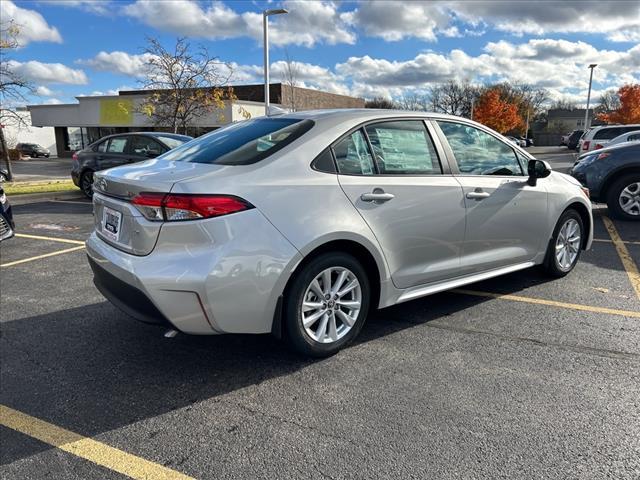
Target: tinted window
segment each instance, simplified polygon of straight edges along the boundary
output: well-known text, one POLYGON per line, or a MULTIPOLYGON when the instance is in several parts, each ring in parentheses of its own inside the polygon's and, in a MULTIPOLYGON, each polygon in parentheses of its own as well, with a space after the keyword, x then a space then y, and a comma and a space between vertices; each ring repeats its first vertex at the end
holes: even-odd
POLYGON ((364 135, 361 130, 357 130, 337 143, 334 147, 334 152, 338 171, 343 174, 368 175, 372 175, 374 172, 373 160, 364 135))
POLYGON ((522 175, 523 173, 513 148, 489 134, 474 127, 457 123, 438 121, 438 124, 446 137, 454 154, 461 173, 476 175, 522 175))
POLYGON ((153 139, 149 137, 143 136, 131 136, 130 139, 130 146, 129 148, 131 153, 142 156, 157 156, 164 152, 166 149, 161 146, 158 142, 153 139))
POLYGON ((100 152, 106 152, 108 141, 104 141, 102 142, 96 146, 95 151, 100 152))
POLYGON ((336 171, 332 153, 330 149, 327 149, 322 153, 313 161, 312 166, 315 170, 321 171, 327 173, 335 173, 336 171))
POLYGON ((379 173, 384 174, 440 174, 441 170, 437 154, 423 122, 419 121, 394 121, 366 125, 366 131, 371 143, 379 173))
POLYGON ((597 131, 594 135, 594 140, 601 139, 610 140, 620 135, 625 132, 625 128, 607 128, 597 131))
POLYGON ((640 140, 640 133, 635 133, 637 134, 632 134, 627 137, 627 141, 635 141, 640 140))
POLYGON ((234 165, 245 165, 257 162, 271 155, 308 131, 313 125, 313 121, 287 118, 259 118, 253 120, 243 121, 221 128, 187 143, 164 154, 162 159, 200 163, 234 165))
POLYGON ((107 152, 112 153, 122 153, 125 151, 127 142, 127 137, 119 137, 110 139, 107 149, 107 152))

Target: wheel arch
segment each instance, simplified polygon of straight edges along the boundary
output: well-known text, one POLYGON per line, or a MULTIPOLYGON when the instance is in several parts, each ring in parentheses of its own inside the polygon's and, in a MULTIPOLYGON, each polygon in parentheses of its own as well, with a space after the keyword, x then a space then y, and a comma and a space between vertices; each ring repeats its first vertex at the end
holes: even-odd
POLYGON ((593 228, 593 224, 592 217, 589 210, 586 205, 580 202, 576 201, 567 206, 562 213, 566 212, 568 210, 572 209, 576 211, 580 215, 583 225, 586 230, 585 235, 583 235, 581 248, 585 250, 587 249, 589 239, 593 228))
POLYGON ((640 175, 640 164, 635 165, 628 165, 620 168, 612 172, 604 179, 602 183, 602 187, 600 188, 599 197, 602 201, 606 201, 609 191, 611 187, 617 180, 626 175, 631 174, 636 174, 640 175))
POLYGON ((370 306, 376 308, 379 302, 381 291, 381 283, 386 273, 385 266, 379 263, 385 261, 376 257, 363 243, 353 239, 333 239, 312 247, 308 252, 301 252, 304 256, 295 266, 291 272, 282 292, 278 298, 273 320, 271 333, 278 338, 282 338, 284 326, 283 317, 283 306, 284 298, 292 284, 298 272, 313 259, 324 253, 331 252, 342 252, 350 254, 360 262, 365 270, 370 283, 371 291, 371 297, 370 306))

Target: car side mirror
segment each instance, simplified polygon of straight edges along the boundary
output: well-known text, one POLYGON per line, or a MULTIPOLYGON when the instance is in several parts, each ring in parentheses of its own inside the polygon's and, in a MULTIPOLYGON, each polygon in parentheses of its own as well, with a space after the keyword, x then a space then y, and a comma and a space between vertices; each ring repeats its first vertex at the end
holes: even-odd
POLYGON ((528 161, 528 173, 529 177, 527 183, 531 186, 537 186, 537 179, 542 178, 548 177, 551 173, 552 170, 550 165, 545 161, 534 159, 528 161))

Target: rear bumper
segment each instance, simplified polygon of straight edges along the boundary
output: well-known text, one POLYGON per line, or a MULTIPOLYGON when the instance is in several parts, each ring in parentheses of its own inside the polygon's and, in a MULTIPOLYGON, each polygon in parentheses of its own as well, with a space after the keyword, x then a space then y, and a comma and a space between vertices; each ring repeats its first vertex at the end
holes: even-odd
POLYGON ((299 253, 265 218, 256 208, 248 211, 207 220, 163 224, 155 247, 150 254, 143 256, 129 254, 108 244, 93 233, 87 242, 87 252, 94 274, 96 286, 106 298, 128 314, 141 321, 163 325, 191 334, 246 333, 270 333, 278 298, 282 292, 293 267, 301 258, 299 253))

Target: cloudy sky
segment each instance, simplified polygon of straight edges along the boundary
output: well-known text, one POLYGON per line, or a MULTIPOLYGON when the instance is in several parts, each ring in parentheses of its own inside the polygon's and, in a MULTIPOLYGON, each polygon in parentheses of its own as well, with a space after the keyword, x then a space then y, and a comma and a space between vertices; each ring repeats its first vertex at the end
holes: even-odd
POLYGON ((112 94, 119 89, 136 88, 144 58, 141 54, 146 35, 159 38, 167 47, 179 36, 188 36, 224 61, 233 64, 235 83, 262 82, 262 9, 284 7, 290 14, 271 18, 271 37, 272 82, 281 80, 285 55, 298 63, 300 85, 364 97, 385 96, 396 97, 408 91, 422 91, 431 84, 453 79, 486 82, 505 80, 527 82, 549 89, 552 97, 585 103, 589 63, 598 63, 594 76, 594 94, 640 80, 640 1, 449 1, 249 1, 142 0, 132 1, 40 0, 0 0, 2 22, 12 19, 22 27, 21 48, 12 55, 9 66, 34 82, 39 94, 32 103, 69 103, 78 95, 112 94))

